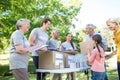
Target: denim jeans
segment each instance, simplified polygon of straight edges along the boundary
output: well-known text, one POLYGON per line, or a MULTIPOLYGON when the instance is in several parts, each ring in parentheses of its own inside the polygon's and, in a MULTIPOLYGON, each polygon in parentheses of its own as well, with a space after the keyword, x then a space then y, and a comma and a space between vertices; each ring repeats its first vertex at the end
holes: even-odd
POLYGON ((120 80, 120 62, 117 62, 117 64, 118 76, 119 79, 117 80, 120 80))
POLYGON ((104 75, 105 77, 104 72, 98 72, 92 71, 92 80, 104 80, 104 75))
MULTIPOLYGON (((37 70, 39 68, 38 63, 39 65, 39 56, 33 56, 33 61, 36 68, 37 70)), ((41 80, 41 73, 39 72, 37 72, 37 79, 35 80, 41 80)), ((46 80, 45 79, 46 74, 44 73, 42 73, 42 80, 46 80)))
POLYGON ((105 74, 104 80, 108 80, 108 78, 106 68, 106 64, 104 64, 105 68, 104 76, 105 74))

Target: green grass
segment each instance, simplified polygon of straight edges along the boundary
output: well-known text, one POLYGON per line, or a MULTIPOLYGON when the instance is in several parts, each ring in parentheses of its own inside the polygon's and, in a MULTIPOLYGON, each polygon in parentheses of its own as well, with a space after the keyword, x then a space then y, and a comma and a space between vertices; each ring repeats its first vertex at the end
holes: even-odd
MULTIPOLYGON (((109 80, 118 80, 117 75, 117 71, 115 70, 110 71, 106 72, 108 73, 109 80)), ((77 75, 77 80, 87 80, 87 78, 85 74, 81 72, 78 72, 77 75)), ((10 76, 0 76, 0 80, 14 80, 14 79, 12 75, 10 76)), ((29 79, 32 80, 36 80, 36 74, 29 74, 29 79)), ((63 80, 65 80, 66 75, 64 74, 62 74, 62 76, 63 80)), ((46 80, 49 80, 50 76, 48 73, 47 78, 46 80)), ((89 72, 89 80, 91 80, 91 74, 89 72)))
MULTIPOLYGON (((0 80, 14 80, 13 76, 12 75, 10 76, 0 76, 0 80)), ((37 76, 34 74, 29 74, 29 79, 32 80, 36 80, 35 77, 37 76)))
MULTIPOLYGON (((12 77, 12 73, 9 69, 9 64, 8 66, 9 63, 8 58, 4 59, 6 58, 2 58, 1 60, 0 58, 0 80, 14 80, 13 75, 12 77)), ((36 80, 35 68, 33 63, 32 60, 33 59, 30 59, 28 68, 29 74, 29 79, 32 80, 36 80)), ((109 79, 110 80, 118 80, 117 74, 117 70, 111 70, 107 71, 107 72, 109 79)), ((77 80, 87 80, 87 78, 85 74, 83 73, 85 72, 78 72, 77 75, 77 80)), ((63 80, 65 80, 66 76, 67 75, 63 74, 62 75, 63 80)), ((49 73, 46 78, 48 78, 45 80, 49 80, 50 76, 49 73)), ((91 80, 91 75, 89 71, 89 80, 91 80)))
POLYGON ((110 80, 118 80, 118 75, 117 70, 110 70, 112 71, 107 71, 107 72, 109 79, 110 80))

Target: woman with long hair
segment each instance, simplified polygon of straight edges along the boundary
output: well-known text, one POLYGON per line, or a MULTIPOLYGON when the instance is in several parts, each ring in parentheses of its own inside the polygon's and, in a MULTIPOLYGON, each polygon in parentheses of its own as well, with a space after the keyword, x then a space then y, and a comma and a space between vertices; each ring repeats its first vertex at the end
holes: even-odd
MULTIPOLYGON (((75 55, 77 53, 77 49, 75 45, 72 41, 71 38, 72 40, 72 35, 69 33, 67 33, 66 36, 66 41, 61 44, 61 50, 65 52, 66 53, 70 54, 71 55, 75 55)), ((67 75, 67 79, 70 80, 76 80, 75 73, 76 72, 71 72, 73 73, 68 73, 67 75)))

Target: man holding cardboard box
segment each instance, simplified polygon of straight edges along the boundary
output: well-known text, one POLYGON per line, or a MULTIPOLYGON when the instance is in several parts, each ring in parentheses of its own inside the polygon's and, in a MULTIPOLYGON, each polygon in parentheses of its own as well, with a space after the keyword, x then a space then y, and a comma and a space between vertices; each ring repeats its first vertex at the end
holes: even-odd
MULTIPOLYGON (((95 25, 91 24, 87 24, 86 27, 86 33, 88 34, 86 38, 86 41, 91 41, 92 40, 92 36, 98 34, 102 37, 102 45, 105 51, 106 49, 107 51, 108 44, 107 46, 107 41, 105 39, 100 33, 97 33, 93 30, 95 29, 95 25)), ((108 80, 107 74, 105 70, 105 79, 103 80, 108 80)), ((106 70, 106 66, 105 64, 105 68, 106 70)))

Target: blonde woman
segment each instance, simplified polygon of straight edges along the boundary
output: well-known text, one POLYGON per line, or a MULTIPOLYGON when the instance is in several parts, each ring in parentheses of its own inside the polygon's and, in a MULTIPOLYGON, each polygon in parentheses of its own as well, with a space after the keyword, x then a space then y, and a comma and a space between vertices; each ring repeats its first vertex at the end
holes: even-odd
POLYGON ((39 45, 35 45, 32 47, 30 47, 30 45, 27 39, 24 35, 28 30, 29 32, 30 25, 30 21, 27 19, 19 19, 16 24, 16 31, 13 32, 11 36, 10 43, 10 59, 9 57, 10 61, 10 70, 12 70, 13 74, 13 75, 15 78, 15 80, 29 80, 28 75, 27 69, 28 67, 29 55, 29 51, 31 51, 31 50, 36 48, 40 46, 39 45))
POLYGON ((113 36, 113 40, 114 40, 117 47, 117 50, 112 52, 111 54, 106 56, 106 58, 108 58, 114 55, 115 54, 117 54, 117 64, 118 74, 119 80, 120 80, 120 29, 119 24, 117 18, 111 18, 107 20, 106 23, 109 29, 113 31, 114 32, 113 36))

